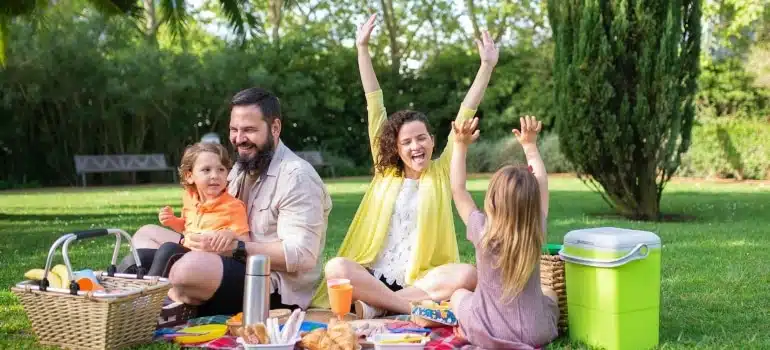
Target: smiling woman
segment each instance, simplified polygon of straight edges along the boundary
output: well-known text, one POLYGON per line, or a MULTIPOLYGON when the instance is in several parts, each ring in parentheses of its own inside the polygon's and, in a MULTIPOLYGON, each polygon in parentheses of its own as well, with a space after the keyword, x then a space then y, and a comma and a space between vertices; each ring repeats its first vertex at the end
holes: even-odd
POLYGON ((423 113, 409 110, 404 110, 393 113, 386 122, 379 138, 379 151, 375 166, 377 171, 383 173, 392 168, 396 169, 396 175, 412 179, 417 179, 426 167, 433 153, 434 144, 427 117, 423 113))
MULTIPOLYGON (((473 290, 476 284, 476 272, 473 266, 459 263, 459 255, 453 219, 451 192, 449 180, 449 165, 453 148, 453 132, 440 156, 433 160, 434 142, 426 115, 418 111, 402 110, 387 116, 380 87, 374 71, 368 49, 368 43, 376 18, 373 14, 357 33, 358 61, 362 84, 366 95, 370 148, 375 165, 375 176, 367 190, 336 257, 325 265, 325 276, 330 279, 341 278, 350 280, 353 287, 354 308, 359 318, 372 318, 381 316, 387 312, 410 313, 410 302, 422 300, 447 300, 455 290, 463 288, 473 290)), ((459 109, 456 120, 460 122, 470 119, 475 115, 498 59, 497 49, 486 32, 482 41, 477 40, 481 64, 475 79, 459 109)), ((321 282, 313 299, 312 306, 329 308, 326 284, 321 282)))

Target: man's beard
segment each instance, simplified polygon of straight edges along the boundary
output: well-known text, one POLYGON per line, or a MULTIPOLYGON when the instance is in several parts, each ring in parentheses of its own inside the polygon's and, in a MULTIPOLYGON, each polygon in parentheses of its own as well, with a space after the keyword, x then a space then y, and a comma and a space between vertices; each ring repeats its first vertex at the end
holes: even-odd
POLYGON ((246 171, 249 175, 259 176, 263 175, 267 170, 272 159, 275 150, 274 139, 271 133, 268 133, 267 142, 261 147, 248 141, 236 145, 236 162, 239 164, 241 171, 246 171), (253 146, 256 150, 256 154, 252 155, 247 158, 241 157, 239 152, 237 152, 237 148, 241 146, 253 146))

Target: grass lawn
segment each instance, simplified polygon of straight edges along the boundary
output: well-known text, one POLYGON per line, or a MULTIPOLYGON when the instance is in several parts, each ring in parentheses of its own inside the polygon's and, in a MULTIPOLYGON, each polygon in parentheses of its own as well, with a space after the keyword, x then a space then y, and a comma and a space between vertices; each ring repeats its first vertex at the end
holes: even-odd
MULTIPOLYGON (((664 212, 694 216, 694 221, 674 223, 650 223, 626 221, 608 216, 611 211, 597 194, 590 191, 578 180, 568 177, 554 177, 551 181, 551 203, 549 224, 549 242, 560 243, 564 234, 572 229, 609 225, 621 227, 650 230, 661 236, 663 243, 662 300, 660 320, 661 348, 770 348, 770 198, 770 184, 720 184, 704 181, 685 181, 669 184, 664 195, 662 206, 664 212)), ((24 312, 8 288, 22 279, 25 270, 43 267, 49 247, 59 235, 76 230, 100 227, 121 228, 132 234, 141 224, 157 222, 157 210, 165 204, 180 208, 180 188, 171 185, 89 189, 50 189, 0 192, 0 304, 0 348, 37 348, 24 312)), ((334 207, 330 219, 325 259, 333 256, 345 233, 367 184, 366 180, 335 180, 326 182, 333 195, 334 207)), ((105 268, 110 261, 113 237, 82 242, 71 247, 71 259, 76 268, 105 268)), ((471 263, 474 255, 472 247, 464 238, 465 228, 456 217, 462 259, 471 263)), ((468 184, 478 204, 482 203, 487 181, 482 177, 468 184)), ((560 340, 551 348, 571 348, 575 346, 560 340)), ((174 348, 167 345, 154 345, 149 348, 174 348)))

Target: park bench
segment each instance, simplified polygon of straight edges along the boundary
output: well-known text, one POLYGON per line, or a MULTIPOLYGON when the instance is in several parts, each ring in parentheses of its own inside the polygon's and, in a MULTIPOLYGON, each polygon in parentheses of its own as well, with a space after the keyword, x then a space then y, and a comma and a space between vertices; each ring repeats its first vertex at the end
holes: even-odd
POLYGON ((176 182, 176 168, 168 166, 166 159, 164 154, 126 154, 122 155, 74 155, 76 173, 81 176, 83 188, 86 186, 86 174, 93 173, 126 172, 153 171, 171 171, 176 182))
POLYGON ((332 165, 325 162, 321 154, 321 152, 317 151, 300 151, 295 153, 315 167, 322 168, 326 167, 330 169, 332 177, 335 177, 334 167, 332 165))

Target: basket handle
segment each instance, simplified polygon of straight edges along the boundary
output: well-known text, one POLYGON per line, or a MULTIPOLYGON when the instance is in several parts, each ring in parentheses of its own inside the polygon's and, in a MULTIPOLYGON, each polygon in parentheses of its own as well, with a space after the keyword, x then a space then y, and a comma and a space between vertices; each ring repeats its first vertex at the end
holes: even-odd
POLYGON ((141 266, 141 262, 133 245, 130 235, 121 229, 111 229, 96 229, 80 231, 66 234, 57 239, 50 249, 46 262, 45 270, 40 286, 40 291, 45 291, 48 286, 47 276, 50 269, 54 253, 58 247, 63 243, 62 254, 63 259, 68 272, 68 279, 70 282, 70 294, 77 295, 79 287, 75 280, 68 254, 68 249, 71 242, 83 239, 105 236, 111 234, 115 234, 116 238, 116 242, 112 258, 111 263, 108 269, 108 276, 113 277, 117 269, 116 265, 120 247, 121 240, 121 236, 125 237, 129 244, 131 253, 133 254, 137 267, 136 279, 143 279, 145 271, 141 266))

